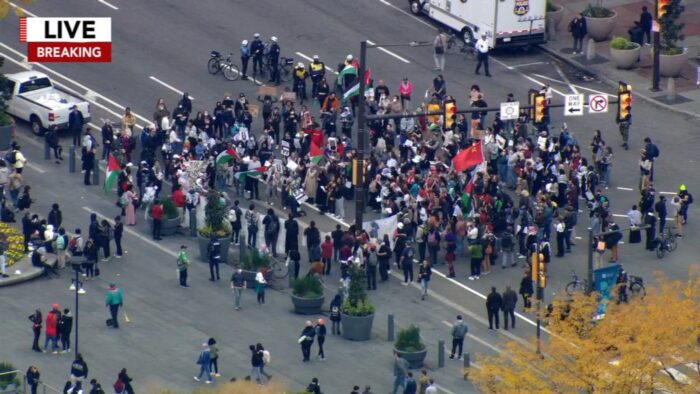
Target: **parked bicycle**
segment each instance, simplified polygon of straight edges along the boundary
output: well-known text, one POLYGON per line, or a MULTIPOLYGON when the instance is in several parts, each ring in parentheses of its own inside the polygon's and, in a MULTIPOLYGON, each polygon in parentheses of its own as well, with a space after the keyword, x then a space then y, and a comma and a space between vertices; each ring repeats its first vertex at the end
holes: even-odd
POLYGON ((677 242, 676 235, 672 233, 671 228, 667 228, 658 240, 656 251, 657 258, 661 259, 665 256, 666 252, 670 253, 676 250, 677 246, 677 242))
POLYGON ((224 59, 219 51, 210 51, 210 58, 207 64, 208 70, 210 74, 214 75, 222 71, 225 78, 230 81, 236 81, 240 76, 240 71, 237 65, 233 63, 234 54, 232 53, 224 59))
POLYGON ((270 265, 270 269, 272 276, 276 279, 282 279, 286 278, 289 274, 289 266, 286 258, 284 261, 280 261, 276 258, 269 255, 270 265))
MULTIPOLYGON (((280 82, 288 82, 292 80, 293 76, 293 58, 289 58, 282 56, 279 59, 278 65, 280 77, 280 82)), ((263 78, 267 77, 271 79, 274 69, 271 63, 269 55, 263 55, 262 60, 262 68, 256 71, 254 75, 263 78)))
POLYGON ((638 296, 644 298, 646 294, 645 287, 643 283, 643 278, 637 276, 629 275, 629 283, 628 288, 631 296, 638 296))
POLYGON ((454 47, 458 48, 459 52, 464 54, 471 60, 476 60, 477 56, 475 46, 475 42, 472 38, 463 39, 459 37, 451 32, 447 33, 448 39, 446 49, 449 51, 454 47))
POLYGON ((574 293, 586 291, 587 287, 587 280, 579 278, 575 271, 572 269, 572 274, 573 280, 566 285, 565 290, 566 294, 570 296, 574 294, 574 293))

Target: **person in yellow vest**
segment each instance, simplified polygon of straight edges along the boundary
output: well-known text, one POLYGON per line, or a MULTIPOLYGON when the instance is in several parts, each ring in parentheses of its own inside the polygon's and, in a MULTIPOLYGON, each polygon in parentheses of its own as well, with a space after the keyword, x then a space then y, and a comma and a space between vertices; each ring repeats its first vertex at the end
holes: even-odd
POLYGON ((314 54, 313 60, 309 65, 308 69, 312 82, 312 98, 315 99, 317 98, 318 90, 318 86, 320 82, 325 76, 325 64, 319 60, 319 56, 314 54))
POLYGON ((303 104, 304 100, 307 99, 306 94, 306 79, 310 76, 306 68, 303 63, 299 62, 296 67, 294 71, 294 81, 293 90, 296 94, 298 99, 300 100, 300 104, 303 104))

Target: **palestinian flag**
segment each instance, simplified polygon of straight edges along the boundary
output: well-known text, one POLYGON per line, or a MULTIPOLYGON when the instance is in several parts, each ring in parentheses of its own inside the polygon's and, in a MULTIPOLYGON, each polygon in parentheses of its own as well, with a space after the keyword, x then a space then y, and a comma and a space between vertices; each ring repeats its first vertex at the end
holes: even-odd
POLYGON ((341 71, 339 75, 339 78, 344 78, 348 75, 352 75, 356 77, 358 74, 358 70, 354 65, 350 64, 347 64, 341 71))
POLYGON ((108 193, 118 178, 119 174, 121 171, 121 167, 119 163, 116 159, 113 154, 110 153, 108 157, 108 161, 107 165, 104 186, 104 192, 108 193))
POLYGON ((217 155, 216 160, 216 165, 219 166, 227 163, 235 158, 239 158, 239 157, 235 150, 231 148, 228 148, 217 155))
POLYGON ((238 173, 237 177, 238 176, 239 180, 244 180, 244 178, 249 176, 250 177, 258 178, 258 177, 266 172, 268 168, 263 166, 262 166, 255 169, 246 171, 238 173))
POLYGON ((324 151, 314 143, 312 142, 310 145, 310 150, 309 154, 311 162, 317 165, 324 156, 324 151))
MULTIPOLYGON (((358 95, 359 93, 359 82, 358 82, 344 93, 343 96, 343 101, 346 101, 353 97, 358 95)), ((371 79, 371 69, 368 68, 365 72, 365 90, 370 90, 369 83, 371 79)), ((356 71, 355 76, 357 73, 356 71)))

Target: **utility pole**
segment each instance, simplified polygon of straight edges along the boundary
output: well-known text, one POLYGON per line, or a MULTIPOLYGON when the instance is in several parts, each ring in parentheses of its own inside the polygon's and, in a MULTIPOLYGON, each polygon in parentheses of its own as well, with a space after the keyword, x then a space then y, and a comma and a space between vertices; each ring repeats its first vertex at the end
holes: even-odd
POLYGON ((355 224, 360 230, 362 227, 364 210, 365 208, 365 186, 364 177, 365 164, 364 166, 366 143, 366 128, 365 109, 366 105, 365 90, 365 73, 366 63, 367 41, 361 41, 360 56, 360 61, 358 73, 359 81, 359 89, 357 119, 358 123, 357 142, 357 151, 355 161, 356 171, 355 208, 355 224))
POLYGON ((657 92, 661 90, 659 86, 660 82, 660 51, 661 47, 660 43, 659 0, 655 0, 655 17, 652 23, 653 41, 653 63, 652 82, 652 86, 651 91, 657 92))

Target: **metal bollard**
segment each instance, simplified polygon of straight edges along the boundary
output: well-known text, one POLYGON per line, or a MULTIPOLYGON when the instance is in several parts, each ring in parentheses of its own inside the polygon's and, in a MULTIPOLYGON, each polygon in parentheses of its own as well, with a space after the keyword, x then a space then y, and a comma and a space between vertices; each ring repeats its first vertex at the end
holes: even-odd
POLYGON ((387 341, 392 342, 394 341, 395 337, 395 321, 393 313, 388 315, 387 337, 387 341))
POLYGON ((196 209, 190 209, 189 212, 189 222, 190 236, 192 237, 196 237, 197 235, 197 226, 196 209))
POLYGON ((76 171, 76 158, 75 147, 74 145, 69 148, 69 173, 75 173, 76 171))
POLYGON ((470 367, 470 355, 467 351, 467 353, 463 353, 463 370, 464 380, 468 380, 469 371, 470 367))
MULTIPOLYGON (((93 185, 99 185, 100 182, 100 178, 99 174, 100 170, 99 165, 99 161, 95 157, 94 164, 94 165, 92 177, 93 177, 92 182, 93 185)), ((119 185, 116 186, 119 187, 119 185)))
POLYGON ((44 159, 46 160, 50 160, 50 147, 48 142, 45 138, 44 143, 44 159))
POLYGON ((443 340, 439 340, 438 345, 438 367, 442 369, 445 365, 445 341, 443 340))

